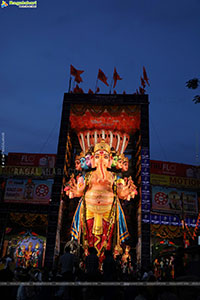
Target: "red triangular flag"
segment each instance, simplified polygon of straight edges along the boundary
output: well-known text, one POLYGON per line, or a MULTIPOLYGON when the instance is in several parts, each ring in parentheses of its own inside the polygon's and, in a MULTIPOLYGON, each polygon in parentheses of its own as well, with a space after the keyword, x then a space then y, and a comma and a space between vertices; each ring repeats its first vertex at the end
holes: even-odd
POLYGON ((78 83, 83 82, 83 81, 79 74, 76 75, 74 80, 78 83))
POLYGON ((100 90, 98 86, 97 89, 96 88, 95 94, 99 92, 100 90))
POLYGON ((88 94, 94 94, 92 90, 90 88, 88 91, 88 94))
POLYGON ((78 85, 77 84, 73 90, 73 93, 78 93, 79 89, 78 85))
POLYGON ((117 81, 118 80, 122 80, 122 79, 119 75, 116 70, 116 68, 114 68, 113 79, 114 81, 113 88, 115 88, 117 81))
POLYGON ((77 84, 75 88, 74 87, 73 93, 84 93, 82 89, 83 88, 80 88, 77 84))
POLYGON ((141 84, 144 89, 146 86, 144 79, 141 77, 141 84))
POLYGON ((141 95, 145 94, 145 89, 144 89, 140 87, 139 88, 139 92, 141 95))
POLYGON ((83 94, 84 92, 82 88, 79 88, 79 93, 83 94))
POLYGON ((116 89, 115 91, 114 89, 113 94, 117 94, 116 89))
POLYGON ((147 76, 146 70, 144 66, 143 67, 143 77, 147 84, 150 86, 148 77, 147 76))
POLYGON ((81 77, 80 78, 80 74, 81 74, 85 71, 79 70, 78 70, 71 65, 70 66, 70 74, 73 76, 75 76, 75 81, 79 83, 83 81, 81 77))
POLYGON ((107 83, 107 78, 101 69, 99 69, 98 76, 97 78, 102 81, 102 82, 108 86, 110 85, 107 83))

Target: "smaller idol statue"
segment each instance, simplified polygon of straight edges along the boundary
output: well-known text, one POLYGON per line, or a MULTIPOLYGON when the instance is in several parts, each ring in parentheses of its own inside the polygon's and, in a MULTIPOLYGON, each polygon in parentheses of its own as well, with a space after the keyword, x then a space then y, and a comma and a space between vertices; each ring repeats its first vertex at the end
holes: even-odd
POLYGON ((26 267, 27 267, 31 266, 32 254, 32 244, 33 246, 32 242, 29 242, 28 247, 28 248, 25 252, 26 267))
POLYGON ((25 247, 25 245, 21 245, 21 246, 17 248, 16 252, 16 256, 17 262, 16 261, 17 267, 24 267, 26 266, 25 261, 25 250, 26 252, 25 247))
POLYGON ((35 246, 35 247, 32 254, 32 266, 34 267, 38 267, 39 259, 40 252, 39 248, 39 244, 38 242, 35 246))

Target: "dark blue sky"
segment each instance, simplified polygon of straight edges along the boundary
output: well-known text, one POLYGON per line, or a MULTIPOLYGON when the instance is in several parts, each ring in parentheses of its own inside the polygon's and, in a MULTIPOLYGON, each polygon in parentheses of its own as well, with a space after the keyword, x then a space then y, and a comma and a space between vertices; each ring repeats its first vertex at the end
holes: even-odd
MULTIPOLYGON (((147 90, 150 102, 150 153, 152 159, 191 164, 196 164, 197 135, 200 143, 200 105, 195 105, 191 100, 199 91, 188 90, 185 86, 185 82, 194 77, 199 77, 200 65, 200 0, 170 0, 166 1, 154 0, 149 1, 145 0, 136 1, 132 0, 74 1, 61 0, 57 2, 50 0, 38 0, 38 9, 24 9, 11 6, 0 10, 1 39, 0 37, 0 96, 1 100, 0 119, 0 130, 5 133, 5 153, 12 152, 56 153, 57 147, 63 95, 68 89, 70 63, 78 69, 85 70, 82 77, 84 82, 80 85, 86 93, 90 87, 94 90, 99 67, 109 77, 109 83, 115 66, 123 80, 117 82, 116 91, 121 94, 124 90, 128 93, 133 93, 139 87, 143 64, 146 68, 151 85, 147 90)), ((99 85, 101 93, 108 93, 109 89, 100 81, 99 85)))

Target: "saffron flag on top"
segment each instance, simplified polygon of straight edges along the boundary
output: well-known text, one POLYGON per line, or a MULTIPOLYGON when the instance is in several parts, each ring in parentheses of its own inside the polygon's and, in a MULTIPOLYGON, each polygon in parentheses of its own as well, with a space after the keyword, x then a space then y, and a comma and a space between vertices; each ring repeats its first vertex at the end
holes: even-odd
POLYGON ((114 68, 113 78, 114 84, 113 83, 113 88, 115 88, 117 81, 118 80, 122 80, 122 79, 119 75, 116 70, 116 68, 114 68))
POLYGON ((106 76, 101 69, 99 69, 98 76, 97 78, 102 81, 102 82, 108 86, 110 85, 107 83, 107 77, 106 76))
POLYGON ((71 65, 70 66, 70 74, 76 78, 74 80, 78 83, 83 82, 82 78, 79 76, 85 71, 79 70, 78 70, 71 65))
POLYGON ((95 94, 99 92, 100 90, 98 86, 97 89, 96 88, 95 94))
POLYGON ((144 89, 146 86, 146 84, 143 78, 141 76, 141 84, 144 89))
POLYGON ((81 79, 80 75, 76 75, 74 80, 78 83, 83 82, 82 77, 81 79))
POLYGON ((77 73, 79 75, 83 73, 85 71, 79 70, 78 70, 71 65, 70 66, 70 74, 74 76, 77 76, 77 73))
POLYGON ((146 82, 148 85, 149 86, 150 86, 148 77, 146 71, 145 67, 143 65, 143 77, 146 82))
POLYGON ((82 93, 80 94, 84 93, 82 89, 83 88, 80 88, 76 83, 76 87, 74 88, 73 93, 82 93))
POLYGON ((90 88, 88 91, 88 94, 94 94, 94 93, 90 88))
POLYGON ((139 87, 139 91, 141 95, 144 95, 145 93, 145 89, 141 87, 139 87))

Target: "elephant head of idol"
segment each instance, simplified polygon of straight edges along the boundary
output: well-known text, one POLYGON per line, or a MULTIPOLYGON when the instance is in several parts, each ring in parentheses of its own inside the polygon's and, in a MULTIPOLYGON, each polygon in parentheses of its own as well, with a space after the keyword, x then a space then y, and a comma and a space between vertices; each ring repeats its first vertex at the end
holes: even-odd
POLYGON ((107 171, 108 166, 109 168, 110 162, 110 158, 111 160, 110 153, 110 146, 104 141, 106 140, 102 140, 101 142, 96 144, 94 148, 93 162, 94 168, 95 166, 98 172, 99 170, 100 176, 103 180, 105 178, 105 174, 107 171))

